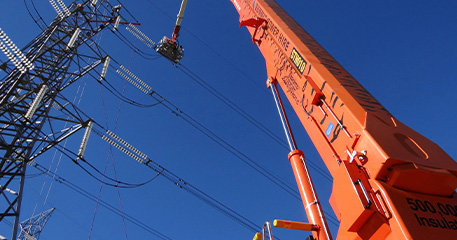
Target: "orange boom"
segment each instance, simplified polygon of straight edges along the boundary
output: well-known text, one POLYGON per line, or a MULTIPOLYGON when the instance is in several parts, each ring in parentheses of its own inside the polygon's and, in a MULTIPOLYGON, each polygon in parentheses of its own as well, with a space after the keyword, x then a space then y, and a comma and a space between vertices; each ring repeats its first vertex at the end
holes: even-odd
MULTIPOLYGON (((320 154, 334 180, 330 203, 340 223, 337 239, 457 239, 457 163, 438 146, 434 143, 397 120, 340 65, 302 28, 273 0, 231 0, 240 15, 240 24, 246 26, 252 36, 252 40, 258 47, 265 58, 267 72, 269 79, 268 85, 275 92, 277 82, 279 84, 320 154)), ((287 124, 287 119, 284 114, 286 134, 289 130, 291 150, 289 157, 310 223, 313 227, 313 239, 331 239, 321 209, 305 164, 304 157, 296 148, 287 124)))

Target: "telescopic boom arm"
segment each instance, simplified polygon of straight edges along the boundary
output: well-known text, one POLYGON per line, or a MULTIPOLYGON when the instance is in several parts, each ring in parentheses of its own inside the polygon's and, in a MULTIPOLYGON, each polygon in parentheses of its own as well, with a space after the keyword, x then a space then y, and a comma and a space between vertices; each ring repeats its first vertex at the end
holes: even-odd
POLYGON ((171 39, 166 36, 163 37, 155 47, 155 50, 160 54, 171 61, 176 64, 183 58, 184 54, 184 49, 180 44, 179 46, 178 38, 185 9, 187 4, 187 0, 183 0, 180 7, 179 14, 178 12, 176 23, 172 35, 171 39))
MULTIPOLYGON (((390 239, 455 239, 457 235, 457 163, 436 144, 408 127, 396 119, 331 56, 273 0, 231 0, 240 16, 240 24, 246 27, 252 36, 252 40, 264 56, 270 88, 278 83, 317 149, 333 178, 333 188, 330 203, 340 223, 337 239, 390 239)), ((315 239, 322 240, 332 238, 325 233, 325 217, 323 223, 318 221, 307 198, 312 197, 310 191, 314 191, 303 156, 294 149, 289 156, 310 224, 314 225, 313 235, 315 239)))
POLYGON ((179 37, 179 32, 181 27, 181 23, 183 18, 184 12, 187 4, 187 0, 183 0, 181 4, 181 6, 179 12, 177 16, 177 18, 174 30, 172 35, 172 39, 173 41, 177 41, 178 35, 179 37))

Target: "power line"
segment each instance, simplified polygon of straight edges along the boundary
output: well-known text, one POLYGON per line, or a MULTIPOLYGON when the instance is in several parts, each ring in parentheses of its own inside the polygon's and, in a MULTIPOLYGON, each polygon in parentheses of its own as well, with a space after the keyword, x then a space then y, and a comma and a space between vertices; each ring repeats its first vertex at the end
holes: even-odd
MULTIPOLYGON (((156 104, 160 104, 177 116, 181 117, 185 121, 193 127, 208 137, 240 160, 259 173, 268 179, 273 183, 293 196, 299 200, 301 199, 299 194, 297 190, 291 187, 286 183, 270 171, 256 162, 231 144, 216 134, 203 124, 198 121, 186 113, 177 106, 156 92, 152 90, 148 95, 152 97, 156 102, 156 104)), ((104 81, 100 84, 106 83, 113 88, 114 88, 108 81, 104 81)), ((117 61, 112 57, 113 62, 117 63, 117 61)))
MULTIPOLYGON (((260 227, 255 224, 255 223, 221 202, 193 185, 184 180, 175 174, 149 158, 145 159, 147 160, 139 162, 145 165, 150 169, 157 173, 157 175, 161 175, 178 187, 185 190, 204 202, 211 206, 223 214, 228 216, 237 222, 244 227, 256 232, 260 227)), ((74 159, 78 155, 70 150, 58 145, 54 146, 61 151, 64 155, 70 159, 74 159)), ((83 112, 76 106, 70 102, 69 103, 72 107, 77 110, 79 114, 88 116, 83 112)), ((97 121, 92 120, 95 126, 107 131, 103 126, 96 122, 97 121)), ((108 185, 113 186, 112 184, 105 182, 100 179, 96 178, 98 181, 108 185)), ((102 135, 100 131, 94 130, 97 135, 102 135)), ((81 161, 87 163, 89 162, 80 157, 81 161)), ((100 170, 97 169, 97 173, 98 172, 102 174, 100 170)), ((121 182, 123 184, 128 185, 127 183, 121 182)), ((64 95, 60 97, 65 99, 64 95)), ((88 170, 87 173, 91 173, 88 170)), ((108 176, 105 177, 109 178, 108 176)))
MULTIPOLYGON (((192 117, 186 113, 177 106, 165 98, 155 91, 152 90, 148 95, 152 97, 157 103, 162 105, 172 113, 181 118, 193 127, 222 147, 227 151, 272 182, 273 183, 294 197, 299 200, 301 199, 299 194, 297 190, 291 187, 286 183, 270 171, 265 168, 252 159, 228 142, 219 136, 203 124, 192 117)), ((113 86, 107 82, 109 81, 103 81, 111 86, 113 86)), ((252 118, 251 116, 251 120, 255 125, 255 118, 253 122, 252 118)), ((112 60, 117 63, 117 61, 113 58, 112 60)), ((243 112, 246 114, 243 110, 238 112, 243 112)), ((233 109, 238 109, 234 107, 233 109)), ((230 104, 227 105, 231 106, 230 104)))
MULTIPOLYGON (((117 181, 117 173, 114 161, 114 157, 112 153, 113 149, 112 145, 110 145, 107 153, 107 157, 105 165, 104 173, 106 172, 108 165, 109 159, 111 159, 114 172, 114 176, 117 181)), ((128 240, 127 228, 125 222, 124 211, 122 202, 121 198, 120 189, 116 189, 118 197, 119 205, 122 215, 122 220, 125 236, 127 240, 128 240)), ((91 235, 93 227, 95 222, 96 214, 101 196, 101 193, 103 186, 102 182, 100 184, 98 196, 97 203, 94 210, 94 214, 92 219, 91 230, 89 236, 89 240, 91 235)), ((119 101, 118 106, 115 123, 113 130, 117 129, 122 103, 122 101, 119 101)), ((108 118, 106 110, 105 102, 103 97, 102 92, 100 92, 100 96, 101 98, 104 111, 105 119, 105 123, 108 127, 108 118)), ((125 91, 125 87, 126 83, 124 83, 124 86, 123 91, 125 91)), ((155 176, 157 177, 160 175, 158 174, 155 176)))
POLYGON ((156 92, 154 97, 156 100, 161 102, 163 106, 177 116, 182 118, 186 122, 209 138, 230 153, 243 162, 251 168, 288 193, 297 199, 301 199, 298 192, 274 174, 262 166, 225 140, 216 134, 204 125, 196 120, 172 103, 160 95, 156 92))
POLYGON ((125 7, 122 8, 127 11, 126 12, 131 16, 129 17, 132 17, 137 23, 141 22, 128 10, 129 9, 124 6, 126 5, 122 3, 118 0, 115 0, 119 3, 117 4, 121 4, 125 7))
POLYGON ((44 25, 44 21, 41 16, 38 12, 33 1, 34 0, 31 0, 31 3, 35 11, 38 15, 38 19, 35 18, 30 10, 30 9, 26 1, 28 0, 23 0, 24 4, 26 8, 26 10, 28 14, 37 26, 42 30, 44 30, 45 27, 41 26, 39 22, 40 20, 44 25))
MULTIPOLYGON (((297 190, 293 188, 286 183, 284 181, 249 157, 238 149, 216 134, 203 124, 192 117, 175 105, 155 91, 151 90, 147 95, 152 97, 156 102, 156 104, 160 104, 168 110, 173 114, 182 118, 186 122, 209 138, 230 153, 273 183, 285 191, 296 199, 301 201, 301 198, 297 190)), ((329 220, 337 226, 339 222, 327 212, 325 213, 329 216, 329 220)), ((327 180, 331 181, 331 178, 325 175, 322 169, 321 173, 327 180)), ((112 58, 113 62, 120 64, 113 58, 112 58)), ((194 77, 196 76, 190 75, 188 76, 196 78, 194 77)), ((103 81, 110 85, 108 81, 103 81)), ((234 109, 238 109, 235 106, 234 109)), ((104 51, 101 47, 99 48, 104 51)), ((251 116, 252 120, 254 118, 251 116)))
MULTIPOLYGON (((183 111, 175 105, 165 98, 160 95, 155 91, 151 96, 158 102, 172 113, 181 118, 186 122, 199 131, 208 137, 223 148, 243 162, 266 178, 279 187, 298 200, 302 200, 297 190, 291 187, 282 180, 243 153, 235 147, 223 139, 199 122, 183 111)), ((330 222, 337 226, 339 224, 337 219, 332 216, 329 212, 325 212, 328 216, 330 222)))
POLYGON ((103 173, 98 169, 82 157, 65 147, 56 144, 55 148, 70 160, 74 160, 78 157, 78 161, 73 161, 75 164, 91 177, 97 181, 111 187, 120 188, 137 188, 145 185, 155 180, 162 172, 159 172, 154 176, 146 181, 139 183, 130 183, 123 181, 118 180, 111 177, 103 173), (107 182, 101 179, 91 172, 86 168, 79 163, 80 162, 85 163, 92 169, 104 178, 106 178, 114 183, 107 182))
MULTIPOLYGON (((172 113, 181 118, 193 127, 215 142, 229 152, 282 189, 298 200, 302 200, 297 190, 291 187, 278 177, 251 159, 246 155, 233 146, 196 120, 185 113, 179 108, 153 90, 149 95, 172 113)), ((252 116, 230 100, 209 84, 201 77, 183 65, 179 64, 181 71, 214 96, 253 125, 275 141, 281 146, 286 149, 288 149, 286 144, 275 134, 252 116)), ((308 162, 312 168, 316 169, 318 174, 322 175, 327 181, 332 182, 332 177, 321 167, 312 162, 308 162)), ((339 224, 338 220, 329 213, 331 212, 325 211, 328 216, 329 221, 337 227, 339 224)))
MULTIPOLYGON (((263 124, 250 114, 237 105, 215 88, 213 87, 206 81, 200 76, 184 65, 180 63, 178 65, 180 70, 186 75, 190 78, 201 87, 208 91, 212 95, 215 97, 232 110, 250 123, 266 135, 285 149, 288 150, 287 145, 283 139, 273 132, 263 124)), ((310 167, 316 170, 318 174, 324 177, 328 182, 332 183, 332 178, 330 174, 324 169, 315 163, 310 161, 309 162, 310 167)), ((134 45, 119 32, 116 34, 121 34, 126 42, 123 41, 127 46, 134 45)), ((148 0, 149 3, 159 10, 163 14, 169 16, 159 8, 152 2, 148 0)), ((142 57, 142 53, 138 53, 138 51, 133 51, 136 53, 142 57)), ((135 47, 133 47, 140 51, 142 51, 135 47)), ((204 43, 201 39, 199 40, 204 43)), ((192 33, 189 29, 188 31, 192 33)))
MULTIPOLYGON (((68 64, 75 58, 91 58, 92 56, 81 54, 76 49, 89 39, 95 36, 104 28, 110 24, 110 20, 116 15, 115 11, 109 16, 104 16, 96 20, 103 20, 104 24, 93 24, 92 20, 98 13, 85 7, 89 1, 84 2, 79 9, 71 14, 63 2, 59 0, 59 5, 65 12, 65 18, 58 17, 39 35, 20 51, 3 32, 2 37, 14 55, 5 50, 8 57, 15 60, 10 63, 6 61, 2 66, 7 75, 1 85, 1 117, 3 124, 1 128, 2 141, 1 158, 1 187, 2 199, 0 221, 5 218, 15 218, 14 225, 11 238, 16 239, 18 223, 20 214, 26 164, 34 156, 30 155, 38 148, 45 152, 55 144, 50 139, 61 141, 79 129, 81 125, 68 128, 55 132, 55 128, 50 124, 50 120, 63 121, 68 121, 49 114, 56 95, 63 86, 68 86, 71 81, 80 79, 85 73, 80 70, 90 70, 92 66, 81 66, 77 61, 75 65, 68 64), (5 195, 4 190, 9 186, 13 179, 21 179, 20 183, 13 187, 16 194, 5 195), (46 123, 49 124, 50 133, 42 138, 38 134, 46 123), (50 88, 54 91, 46 91, 50 88)), ((74 10, 75 4, 70 7, 74 10)))
MULTIPOLYGON (((192 76, 197 79, 201 78, 197 75, 189 70, 188 73, 192 76)), ((209 132, 210 133, 215 134, 213 133, 203 125, 201 123, 197 122, 200 127, 204 127, 203 130, 206 128, 209 132)), ((259 171, 261 174, 263 171, 264 175, 263 173, 264 176, 268 175, 264 173, 266 169, 262 168, 261 168, 256 171, 259 171)), ((282 182, 282 180, 273 175, 274 179, 275 177, 277 182, 282 182)), ((254 165, 250 165, 250 166, 255 168, 257 166, 255 165, 262 167, 254 162, 253 161, 254 165)), ((141 55, 144 53, 140 51, 133 51, 136 53, 140 55, 141 55)), ((118 34, 123 38, 125 38, 126 37, 121 34, 118 34)), ((290 190, 293 190, 291 187, 286 185, 290 190)), ((266 128, 264 128, 264 131, 270 131, 266 128)), ((175 109, 179 109, 175 107, 177 106, 172 105, 175 109)), ((233 148, 233 146, 229 145, 229 148, 233 148)), ((195 121, 194 119, 190 118, 191 121, 195 121)), ((236 149, 235 149, 236 151, 234 152, 238 152, 241 153, 236 149)), ((213 88, 210 85, 209 89, 213 88)), ((224 97, 223 97, 222 99, 228 99, 224 97)), ((297 192, 295 189, 294 192, 297 193, 297 192)), ((221 143, 226 143, 225 141, 221 143)), ((243 155, 247 157, 247 156, 243 154, 243 155)), ((117 31, 115 34, 118 33, 117 31)), ((173 109, 170 110, 174 111, 173 109)), ((129 40, 128 43, 130 43, 129 40)), ((205 83, 204 80, 203 83, 205 83)), ((122 93, 121 96, 123 96, 122 93)), ((228 102, 229 104, 231 103, 229 102, 228 102)), ((243 111, 242 111, 242 112, 246 113, 243 111)), ((256 124, 254 123, 253 123, 254 125, 256 124)), ((193 125, 194 127, 196 126, 194 125, 193 125)), ((216 135, 215 135, 215 136, 219 137, 216 135)), ((239 114, 241 114, 240 112, 239 114)), ((250 162, 249 160, 248 162, 250 162)), ((268 171, 267 173, 269 173, 268 171)), ((160 104, 160 101, 159 102, 160 104)), ((236 107, 235 108, 236 110, 236 107)), ((233 155, 233 152, 232 153, 233 155)))
MULTIPOLYGON (((182 72, 192 79, 196 83, 209 92, 236 113, 245 119, 276 142, 285 149, 289 150, 287 144, 278 136, 270 130, 264 125, 259 121, 240 107, 234 103, 228 98, 226 97, 201 77, 192 71, 188 68, 181 64, 178 64, 183 68, 179 68, 182 72)), ((332 177, 324 169, 312 162, 309 162, 311 167, 315 169, 323 177, 330 182, 332 182, 332 177)))
MULTIPOLYGON (((204 202, 211 206, 225 215, 228 216, 243 226, 251 230, 256 231, 260 228, 254 223, 239 213, 198 188, 187 182, 162 166, 156 162, 149 159, 144 163, 147 167, 157 173, 149 182, 155 179, 161 175, 173 183, 180 188, 185 190, 204 202)), ((80 165, 78 164, 83 170, 98 181, 106 185, 114 187, 120 187, 113 184, 108 183, 96 177, 80 165)), ((71 159, 74 159, 66 153, 63 154, 71 159)), ((66 149, 67 152, 71 150, 66 149)), ((128 187, 121 187, 124 188, 130 188, 128 187)), ((101 171, 97 169, 98 172, 101 171)), ((76 153, 72 153, 76 155, 76 153)))
MULTIPOLYGON (((228 59, 221 54, 205 41, 196 34, 184 26, 181 26, 181 29, 187 32, 193 37, 196 39, 203 45, 208 49, 209 49, 217 56, 223 60, 231 66, 237 71, 247 80, 257 87, 257 83, 251 79, 246 72, 245 72, 238 66, 228 59)), ((174 18, 166 12, 155 3, 151 0, 147 0, 150 5, 152 6, 162 14, 171 20, 174 20, 174 18)), ((265 92, 269 92, 267 91, 265 90, 265 92)))
MULTIPOLYGON (((95 202, 97 201, 97 197, 77 185, 58 175, 58 174, 47 169, 38 163, 34 162, 32 166, 40 171, 44 174, 51 178, 55 181, 67 187, 90 200, 95 202)), ((126 213, 123 213, 126 220, 146 231, 159 238, 160 239, 169 240, 173 239, 151 227, 146 224, 142 221, 126 213)), ((100 204, 108 210, 112 212, 117 215, 122 217, 122 212, 117 208, 107 202, 103 200, 100 200, 100 204)))

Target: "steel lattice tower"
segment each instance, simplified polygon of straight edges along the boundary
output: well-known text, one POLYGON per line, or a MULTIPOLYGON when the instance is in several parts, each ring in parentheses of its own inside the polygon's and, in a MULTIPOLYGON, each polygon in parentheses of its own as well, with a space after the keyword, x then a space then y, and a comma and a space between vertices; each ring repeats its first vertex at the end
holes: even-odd
POLYGON ((18 240, 35 240, 39 239, 39 237, 44 227, 51 216, 55 209, 56 208, 53 208, 34 216, 20 223, 20 226, 21 230, 19 235, 18 240))
POLYGON ((11 239, 16 239, 18 227, 26 168, 27 164, 74 133, 91 125, 88 117, 81 116, 71 106, 61 92, 84 75, 94 73, 97 67, 102 68, 100 76, 106 73, 106 66, 110 59, 98 49, 93 37, 104 29, 116 30, 120 17, 119 12, 120 6, 113 6, 107 1, 86 0, 79 3, 74 2, 67 8, 62 1, 57 0, 58 5, 52 0, 51 3, 58 14, 55 18, 43 32, 20 51, 0 29, 1 36, 4 41, 0 47, 11 60, 0 65, 1 70, 6 73, 6 77, 2 78, 0 84, 0 222, 8 217, 15 220, 11 239), (72 118, 63 118, 55 111, 73 116, 72 118), (6 46, 13 47, 9 55, 5 50, 6 46), (17 56, 16 60, 10 56, 17 56))

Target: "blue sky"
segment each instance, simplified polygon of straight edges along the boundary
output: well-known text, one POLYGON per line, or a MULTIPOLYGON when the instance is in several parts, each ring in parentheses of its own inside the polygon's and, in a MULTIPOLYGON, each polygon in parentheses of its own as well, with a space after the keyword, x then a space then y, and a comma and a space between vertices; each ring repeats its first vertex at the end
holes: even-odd
MULTIPOLYGON (((455 30, 457 2, 451 1, 304 1, 292 1, 278 0, 279 4, 301 25, 398 119, 437 143, 453 158, 457 159, 455 122, 457 97, 454 92, 457 85, 457 34, 455 30)), ((70 99, 84 91, 80 106, 85 112, 174 173, 214 197, 259 225, 274 218, 307 221, 301 203, 274 185, 182 120, 162 107, 136 108, 119 102, 89 77, 77 83, 67 94, 70 99)), ((283 139, 283 133, 271 94, 266 88, 265 63, 246 30, 238 27, 238 16, 230 1, 189 0, 180 39, 186 50, 182 63, 283 139)), ((287 158, 287 151, 222 103, 165 59, 146 60, 134 54, 109 32, 104 32, 99 42, 118 60, 159 93, 255 161, 295 188, 295 184, 287 158)), ((61 154, 52 152, 39 160, 44 166, 50 166, 67 179, 95 195, 117 207, 121 204, 124 211, 173 239, 251 239, 253 233, 232 220, 161 177, 140 188, 119 190, 106 186, 100 190, 100 184, 64 157, 57 166, 61 154)), ((152 235, 126 221, 125 229, 122 219, 100 206, 95 212, 95 203, 70 190, 63 185, 42 176, 26 180, 22 219, 52 207, 57 209, 42 234, 41 239, 87 239, 96 213, 90 239, 127 239, 156 239, 152 235)), ((141 23, 140 29, 154 41, 171 34, 180 1, 122 1, 141 23)), ((152 177, 152 172, 116 151, 108 158, 109 147, 94 136, 90 139, 86 158, 100 169, 107 168, 107 174, 129 182, 141 182, 152 177)), ((0 26, 18 46, 22 47, 38 34, 39 30, 28 16, 23 1, 5 1, 0 9, 0 26)), ((288 114, 300 149, 304 151, 306 158, 321 168, 325 168, 313 146, 291 109, 288 114)), ((320 199, 326 211, 332 212, 328 202, 332 183, 311 169, 320 199)), ((121 81, 113 71, 107 77, 126 95, 141 102, 151 101, 135 89, 121 81)), ((48 1, 34 1, 38 9, 48 23, 56 15, 48 1)), ((281 239, 303 239, 302 232, 274 229, 281 239)), ((0 234, 9 236, 10 226, 2 221, 0 225, 0 234)), ((76 137, 68 142, 68 147, 77 150, 80 138, 76 137)), ((333 234, 337 233, 337 226, 330 224, 333 234)), ((147 50, 141 42, 135 41, 140 48, 147 50)))

